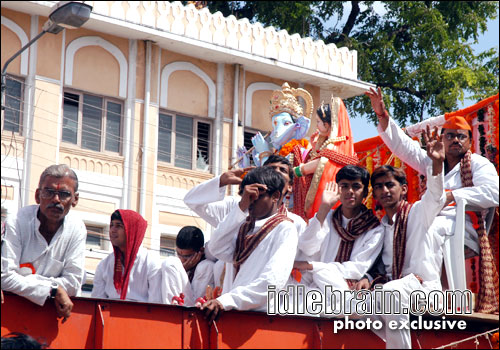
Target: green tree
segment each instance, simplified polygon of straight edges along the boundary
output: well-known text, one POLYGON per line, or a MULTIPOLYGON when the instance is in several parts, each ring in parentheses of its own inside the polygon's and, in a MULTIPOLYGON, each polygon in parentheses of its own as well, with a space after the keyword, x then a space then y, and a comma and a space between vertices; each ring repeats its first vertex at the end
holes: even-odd
MULTIPOLYGON (((470 45, 477 43, 479 35, 485 31, 487 20, 497 18, 499 4, 495 1, 389 1, 385 2, 361 1, 206 1, 211 12, 221 11, 225 16, 233 14, 238 18, 246 17, 252 22, 258 21, 267 26, 271 25, 278 29, 285 29, 291 34, 296 33, 353 50, 358 50, 358 75, 361 80, 373 83, 382 88, 391 114, 402 126, 423 120, 425 115, 436 115, 458 109, 458 101, 464 101, 465 95, 478 100, 498 93, 499 69, 498 47, 475 55, 470 45), (385 8, 382 14, 373 10, 375 5, 385 8), (346 11, 346 22, 340 21, 346 11)), ((369 100, 363 95, 345 101, 353 116, 366 115, 375 121, 369 100)))

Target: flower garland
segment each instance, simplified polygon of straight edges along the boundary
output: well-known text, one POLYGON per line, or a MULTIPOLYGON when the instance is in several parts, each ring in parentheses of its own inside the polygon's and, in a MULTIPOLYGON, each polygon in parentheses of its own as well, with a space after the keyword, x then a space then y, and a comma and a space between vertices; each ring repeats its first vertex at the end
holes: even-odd
POLYGON ((309 142, 304 137, 303 139, 297 140, 298 139, 293 139, 281 147, 279 154, 280 155, 284 157, 288 156, 293 149, 295 145, 298 145, 302 147, 307 149, 309 145, 309 142))
POLYGON ((484 125, 485 119, 485 111, 484 109, 480 109, 477 113, 477 119, 479 123, 478 127, 479 135, 479 150, 481 155, 486 156, 486 139, 485 134, 486 134, 484 125))

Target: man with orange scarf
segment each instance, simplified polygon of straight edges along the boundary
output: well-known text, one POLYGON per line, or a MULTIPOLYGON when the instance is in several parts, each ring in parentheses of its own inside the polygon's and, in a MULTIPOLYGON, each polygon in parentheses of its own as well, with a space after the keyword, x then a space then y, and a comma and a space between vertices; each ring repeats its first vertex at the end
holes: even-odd
MULTIPOLYGON (((92 298, 105 298, 147 302, 162 303, 162 275, 160 263, 157 257, 141 246, 147 227, 147 221, 135 211, 119 209, 112 214, 110 225, 110 240, 113 246, 113 253, 101 261, 97 267, 94 279, 92 298)), ((183 290, 179 287, 176 295, 180 294, 183 290)), ((183 270, 179 260, 180 270, 183 270)))
MULTIPOLYGON (((444 185, 447 192, 447 200, 445 205, 430 229, 434 234, 435 244, 439 246, 444 244, 445 236, 453 234, 455 225, 456 211, 454 204, 458 199, 464 199, 470 204, 485 209, 499 206, 499 188, 498 175, 494 166, 489 160, 482 156, 471 152, 472 132, 470 126, 464 118, 459 116, 452 116, 442 126, 443 142, 445 147, 444 178, 444 185)), ((480 283, 479 296, 475 312, 494 313, 499 311, 499 301, 498 274, 482 217, 482 212, 476 213, 477 223, 475 228, 469 214, 465 219, 465 245, 476 253, 480 255, 480 283)), ((381 138, 393 153, 404 162, 424 175, 425 169, 431 162, 425 151, 414 141, 402 131, 390 117, 385 107, 380 87, 376 92, 372 87, 370 92, 364 93, 371 98, 372 106, 379 120, 378 130, 381 138)), ((437 255, 435 263, 441 258, 437 255)))

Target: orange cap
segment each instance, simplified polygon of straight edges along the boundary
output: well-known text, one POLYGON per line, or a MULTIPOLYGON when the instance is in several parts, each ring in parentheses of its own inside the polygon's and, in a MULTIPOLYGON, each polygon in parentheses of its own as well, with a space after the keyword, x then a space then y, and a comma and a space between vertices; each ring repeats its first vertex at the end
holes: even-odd
POLYGON ((467 130, 471 131, 471 128, 466 119, 460 116, 454 116, 450 118, 446 120, 446 121, 442 127, 444 129, 448 129, 459 130, 457 129, 463 130, 467 130))

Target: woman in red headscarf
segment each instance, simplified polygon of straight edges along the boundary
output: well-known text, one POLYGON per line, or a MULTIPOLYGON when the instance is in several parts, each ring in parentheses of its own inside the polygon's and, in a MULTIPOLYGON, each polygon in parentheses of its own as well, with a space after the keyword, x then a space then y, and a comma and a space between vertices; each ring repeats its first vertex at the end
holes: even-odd
POLYGON ((304 150, 297 146, 293 148, 294 171, 295 175, 293 192, 294 198, 293 212, 303 217, 306 222, 313 217, 318 210, 320 205, 323 191, 327 183, 334 180, 337 173, 342 167, 348 164, 357 165, 358 159, 354 151, 351 129, 346 107, 340 97, 332 97, 330 104, 322 105, 317 109, 316 123, 317 131, 311 135, 312 150, 304 150))
POLYGON ((103 298, 162 303, 162 275, 159 259, 141 246, 147 227, 147 221, 135 211, 119 209, 112 213, 109 233, 111 243, 113 247, 113 252, 98 264, 95 275, 92 297, 97 298, 103 298))

